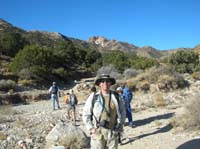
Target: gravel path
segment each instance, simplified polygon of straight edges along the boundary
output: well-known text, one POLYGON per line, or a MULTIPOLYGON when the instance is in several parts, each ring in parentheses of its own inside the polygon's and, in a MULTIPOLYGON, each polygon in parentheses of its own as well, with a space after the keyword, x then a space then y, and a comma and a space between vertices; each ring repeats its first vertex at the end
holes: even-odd
MULTIPOLYGON (((51 107, 51 100, 46 100, 37 102, 33 102, 29 104, 10 107, 8 107, 12 110, 4 115, 1 114, 0 129, 0 149, 13 148, 17 148, 16 144, 20 141, 26 141, 32 148, 36 149, 43 148, 45 141, 45 137, 48 133, 55 125, 59 121, 69 121, 66 117, 66 108, 62 98, 60 104, 62 109, 53 111, 51 107), (8 138, 2 139, 3 134, 8 138)), ((181 110, 181 108, 177 109, 155 108, 151 108, 146 110, 142 110, 132 114, 135 122, 135 128, 131 128, 128 126, 124 126, 124 138, 127 138, 123 141, 123 145, 119 146, 119 149, 175 149, 188 141, 193 140, 200 137, 195 133, 188 133, 184 132, 176 131, 171 127, 170 122, 173 115, 181 110)), ((87 133, 83 124, 80 114, 84 103, 79 102, 77 109, 77 120, 78 118, 77 125, 87 133)), ((196 149, 193 143, 192 149, 196 149)), ((186 148, 180 148, 183 149, 188 149, 186 148)))

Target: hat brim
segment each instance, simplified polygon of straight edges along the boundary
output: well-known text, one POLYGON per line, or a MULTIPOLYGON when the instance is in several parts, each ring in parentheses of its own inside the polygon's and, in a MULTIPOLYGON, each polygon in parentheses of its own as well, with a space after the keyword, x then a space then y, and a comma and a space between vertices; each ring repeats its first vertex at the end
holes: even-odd
POLYGON ((113 85, 116 83, 116 82, 114 78, 100 78, 95 81, 95 85, 99 85, 100 84, 102 80, 106 80, 110 82, 112 86, 113 85))

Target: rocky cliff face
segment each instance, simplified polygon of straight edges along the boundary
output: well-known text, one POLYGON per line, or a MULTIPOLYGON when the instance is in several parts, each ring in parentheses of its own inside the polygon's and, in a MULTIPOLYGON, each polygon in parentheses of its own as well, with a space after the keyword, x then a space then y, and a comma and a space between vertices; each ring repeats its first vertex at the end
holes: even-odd
POLYGON ((200 45, 197 45, 194 49, 194 51, 199 53, 200 55, 200 45))
POLYGON ((110 40, 104 37, 100 36, 93 36, 88 39, 88 43, 90 43, 98 45, 102 47, 102 51, 111 51, 116 50, 126 52, 131 52, 135 53, 140 56, 147 57, 160 58, 162 56, 161 52, 152 47, 148 46, 142 47, 138 47, 132 44, 115 40, 110 40))

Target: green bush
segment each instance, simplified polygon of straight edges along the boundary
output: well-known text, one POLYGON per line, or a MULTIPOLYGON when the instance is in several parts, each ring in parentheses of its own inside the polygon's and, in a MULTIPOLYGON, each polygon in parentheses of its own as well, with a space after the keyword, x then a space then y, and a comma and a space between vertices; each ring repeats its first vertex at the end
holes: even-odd
POLYGON ((47 74, 51 73, 53 64, 54 64, 54 58, 52 54, 52 51, 46 48, 44 48, 32 45, 33 46, 27 46, 18 53, 14 59, 10 66, 10 68, 14 73, 22 78, 22 77, 27 79, 42 78, 46 76, 47 74), (24 77, 23 75, 24 73, 24 77), (27 75, 28 73, 28 77, 27 75))
POLYGON ((125 69, 130 67, 127 54, 121 51, 110 51, 112 52, 107 52, 103 53, 103 64, 104 66, 112 64, 115 68, 121 72, 123 72, 125 69))
POLYGON ((136 56, 136 57, 130 59, 130 62, 131 68, 136 69, 140 69, 144 70, 150 68, 154 66, 159 66, 159 64, 157 60, 149 58, 144 57, 140 57, 136 56))
POLYGON ((174 67, 177 72, 184 73, 188 73, 192 74, 191 73, 198 70, 199 68, 200 60, 199 62, 199 57, 198 53, 196 53, 193 51, 180 50, 170 56, 170 64, 174 67))
POLYGON ((11 56, 14 56, 19 50, 23 48, 25 44, 27 44, 26 40, 21 35, 21 34, 15 32, 9 31, 5 31, 7 32, 1 32, 0 35, 0 49, 2 50, 3 54, 11 56))

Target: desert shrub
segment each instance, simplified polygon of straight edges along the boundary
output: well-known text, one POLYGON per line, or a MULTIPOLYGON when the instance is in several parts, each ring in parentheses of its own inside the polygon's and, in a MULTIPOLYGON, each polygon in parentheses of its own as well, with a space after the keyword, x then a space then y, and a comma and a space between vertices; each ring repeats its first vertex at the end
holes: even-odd
POLYGON ((200 71, 192 73, 192 77, 196 80, 200 80, 200 71))
POLYGON ((118 71, 113 65, 106 65, 108 66, 104 66, 100 68, 97 72, 97 76, 101 75, 102 74, 109 74, 110 76, 115 78, 116 79, 121 79, 122 77, 122 76, 118 71))
POLYGON ((134 79, 130 79, 132 80, 128 80, 126 83, 126 86, 131 89, 131 90, 136 91, 137 89, 138 80, 134 79))
POLYGON ((156 93, 158 94, 155 94, 153 99, 155 104, 157 105, 155 106, 161 107, 166 106, 166 103, 164 99, 162 94, 160 93, 156 93))
POLYGON ((185 107, 185 111, 180 115, 178 115, 173 118, 171 124, 172 122, 173 127, 181 127, 187 130, 188 129, 194 130, 196 129, 200 130, 200 107, 199 109, 200 105, 200 97, 199 99, 200 94, 195 94, 197 95, 190 96, 190 101, 185 107))
POLYGON ((133 77, 136 77, 140 72, 141 74, 141 70, 131 69, 127 69, 123 72, 123 77, 124 75, 125 79, 129 79, 133 77))
POLYGON ((158 82, 159 89, 166 91, 168 91, 172 89, 184 88, 184 87, 188 86, 188 84, 181 75, 176 72, 170 67, 165 65, 162 65, 158 67, 154 67, 144 72, 139 74, 135 77, 128 80, 129 82, 130 87, 136 90, 148 91, 150 88, 150 84, 157 84, 158 82))
POLYGON ((149 81, 145 78, 147 78, 147 73, 142 73, 133 78, 127 80, 127 86, 133 90, 133 91, 140 90, 145 91, 149 90, 147 86, 149 85, 150 87, 149 81), (141 87, 142 85, 142 89, 141 87))
POLYGON ((0 90, 3 91, 9 91, 11 89, 15 89, 16 83, 15 81, 11 80, 6 80, 2 79, 4 80, 0 80, 0 90))
POLYGON ((174 70, 172 67, 165 65, 161 65, 158 67, 153 67, 149 69, 146 73, 147 73, 147 78, 145 78, 149 80, 149 82, 154 83, 156 83, 161 75, 167 75, 172 76, 177 75, 177 72, 175 71, 174 70))
POLYGON ((185 81, 183 77, 179 76, 173 76, 165 75, 161 75, 158 80, 158 88, 161 90, 169 91, 169 90, 181 88, 185 87, 185 81))
POLYGON ((146 92, 150 89, 150 85, 148 81, 146 80, 142 80, 144 81, 139 82, 139 90, 141 90, 145 92, 146 92))
POLYGON ((118 72, 112 72, 111 71, 110 76, 116 79, 117 80, 123 79, 123 75, 118 72))

